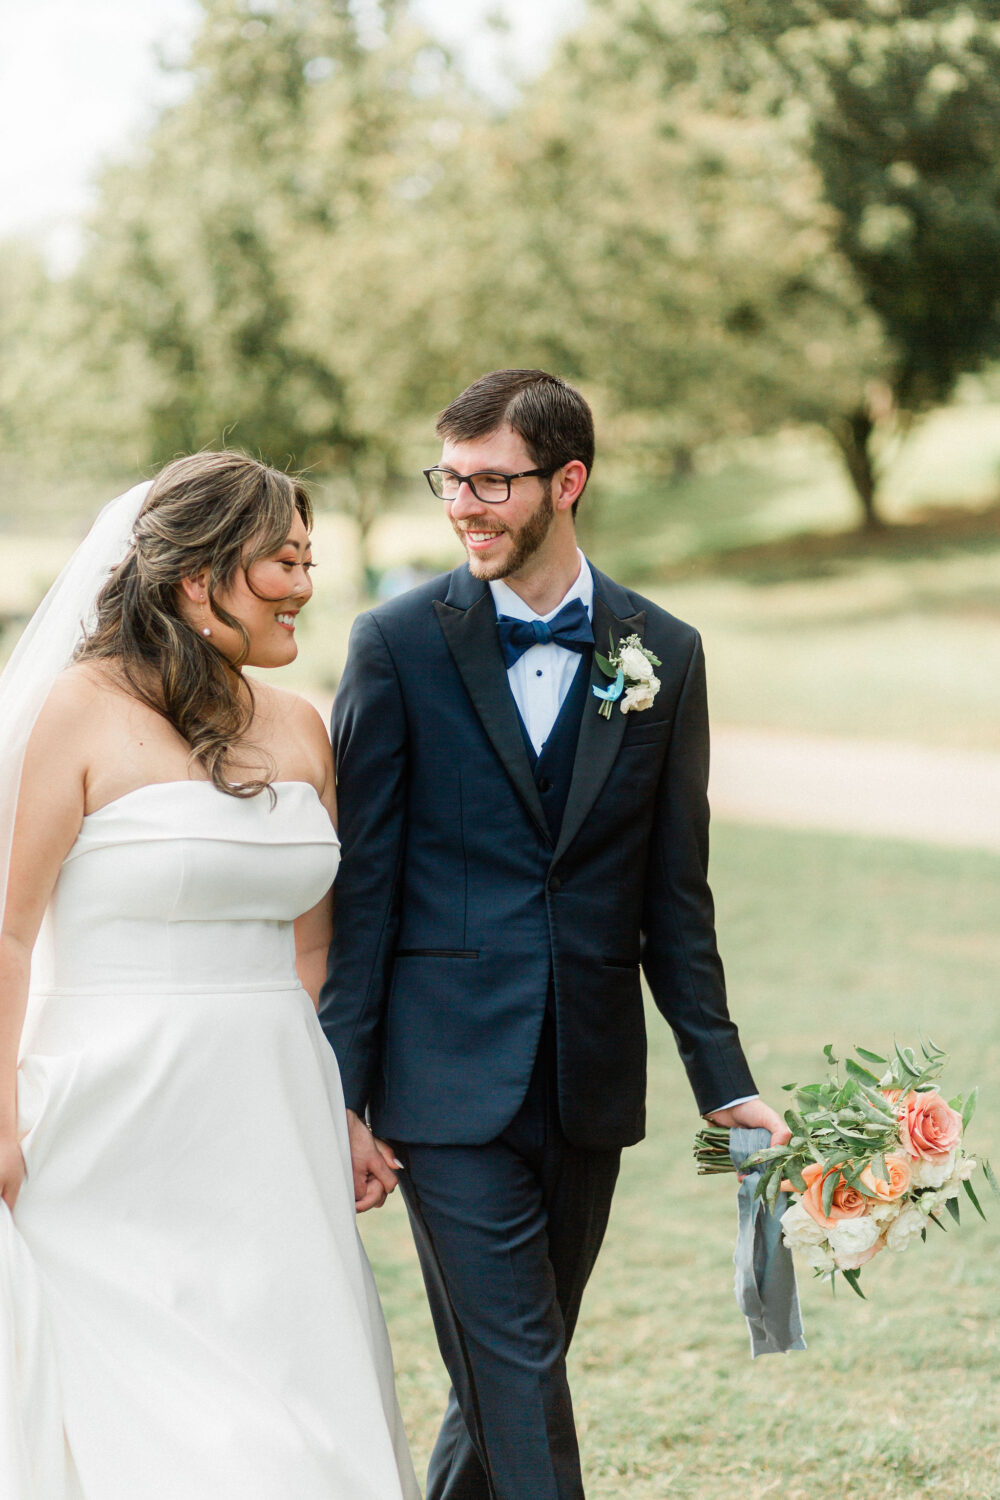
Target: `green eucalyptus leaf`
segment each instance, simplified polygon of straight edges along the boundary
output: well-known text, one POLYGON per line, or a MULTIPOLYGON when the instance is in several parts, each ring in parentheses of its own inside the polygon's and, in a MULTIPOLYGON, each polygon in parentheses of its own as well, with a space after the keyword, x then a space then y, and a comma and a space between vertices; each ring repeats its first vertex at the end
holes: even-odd
POLYGON ((995 1194, 1000 1195, 1000 1182, 990 1162, 984 1159, 980 1163, 985 1177, 989 1185, 995 1194))
POLYGON ((962 1107, 961 1112, 963 1128, 967 1128, 975 1114, 978 1099, 978 1087, 974 1087, 962 1107))
POLYGON ((617 670, 605 656, 595 650, 594 655, 594 659, 598 666, 605 676, 613 679, 617 677, 617 670))
POLYGON ((866 1060, 877 1064, 888 1065, 888 1059, 881 1055, 861 1047, 855 1047, 857 1054, 866 1060))
POLYGON ((797 1163, 791 1162, 786 1165, 785 1174, 799 1193, 804 1193, 807 1189, 807 1185, 803 1176, 801 1169, 797 1163))
POLYGON ((863 1300, 867 1300, 865 1295, 861 1289, 859 1284, 860 1270, 843 1270, 841 1273, 854 1292, 863 1300))
POLYGON ((986 1222, 986 1216, 982 1209, 975 1191, 972 1186, 970 1181, 964 1179, 962 1186, 977 1212, 982 1219, 986 1222))
POLYGON ((831 1171, 826 1177, 823 1184, 822 1199, 823 1214, 829 1219, 834 1194, 838 1185, 838 1175, 837 1171, 831 1171))
POLYGON ((952 1218, 957 1225, 961 1224, 960 1213, 959 1201, 955 1199, 950 1199, 946 1201, 946 1208, 952 1218))
POLYGON ((900 1066, 908 1077, 912 1079, 920 1078, 920 1074, 915 1065, 913 1059, 913 1054, 907 1049, 901 1049, 897 1043, 894 1043, 896 1055, 900 1066))

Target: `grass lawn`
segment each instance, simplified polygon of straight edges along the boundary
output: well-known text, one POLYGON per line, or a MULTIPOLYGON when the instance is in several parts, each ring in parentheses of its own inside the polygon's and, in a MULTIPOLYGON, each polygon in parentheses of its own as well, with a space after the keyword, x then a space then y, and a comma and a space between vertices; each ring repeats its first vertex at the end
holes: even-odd
MULTIPOLYGON (((590 1497, 780 1497, 784 1500, 896 1500, 1000 1497, 1000 1340, 996 1321, 1000 1204, 987 1193, 988 1226, 963 1213, 963 1227, 898 1257, 883 1254, 863 1274, 869 1302, 799 1275, 809 1352, 749 1361, 746 1332, 731 1293, 734 1216, 728 1181, 696 1177, 689 1148, 698 1121, 667 1027, 655 1013, 651 1019, 650 1121, 648 1141, 627 1153, 609 1235, 589 1290, 570 1364, 590 1497)), ((953 1053, 949 1081, 955 1093, 979 1082, 983 1096, 969 1141, 1000 1165, 1000 1018, 996 979, 1000 957, 1000 860, 987 856, 828 836, 717 826, 714 838, 714 883, 734 1009, 763 1091, 777 1101, 782 1083, 817 1076, 823 1044, 883 1046, 923 1030, 953 1053)), ((392 1329, 404 1410, 420 1470, 426 1463, 445 1391, 401 1202, 363 1222, 392 1329)))

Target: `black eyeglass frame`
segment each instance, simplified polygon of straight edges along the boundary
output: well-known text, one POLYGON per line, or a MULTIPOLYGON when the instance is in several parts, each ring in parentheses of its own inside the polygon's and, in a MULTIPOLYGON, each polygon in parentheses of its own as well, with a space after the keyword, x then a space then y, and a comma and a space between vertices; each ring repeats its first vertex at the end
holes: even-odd
POLYGON ((477 471, 469 475, 462 475, 444 466, 434 465, 422 470, 436 499, 451 503, 458 495, 449 500, 435 491, 431 475, 435 473, 449 474, 458 481, 458 488, 465 482, 479 501, 489 505, 505 503, 511 498, 511 481, 525 477, 550 477, 556 472, 555 468, 544 470, 538 468, 511 474, 498 470, 489 470, 477 471), (473 482, 474 478, 487 475, 505 479, 507 483, 507 494, 501 499, 488 499, 478 493, 473 482))

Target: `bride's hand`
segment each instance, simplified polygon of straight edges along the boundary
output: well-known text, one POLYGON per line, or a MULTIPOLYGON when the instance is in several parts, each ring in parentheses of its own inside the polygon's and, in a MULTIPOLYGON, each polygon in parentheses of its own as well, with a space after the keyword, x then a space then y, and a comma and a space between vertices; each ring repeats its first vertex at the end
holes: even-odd
POLYGON ((0 1196, 12 1212, 25 1176, 25 1166, 23 1156, 19 1145, 15 1139, 5 1139, 0 1142, 0 1196))
POLYGON ((388 1146, 376 1139, 363 1120, 354 1111, 346 1110, 353 1171, 356 1213, 362 1213, 374 1207, 381 1207, 398 1183, 395 1168, 402 1167, 388 1146))

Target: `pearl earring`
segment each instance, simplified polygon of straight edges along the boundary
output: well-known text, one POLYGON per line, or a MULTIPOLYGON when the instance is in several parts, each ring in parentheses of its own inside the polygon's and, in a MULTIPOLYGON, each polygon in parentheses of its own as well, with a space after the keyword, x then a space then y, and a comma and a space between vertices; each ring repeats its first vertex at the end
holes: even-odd
POLYGON ((209 626, 204 626, 201 633, 205 637, 211 637, 211 630, 209 626))

